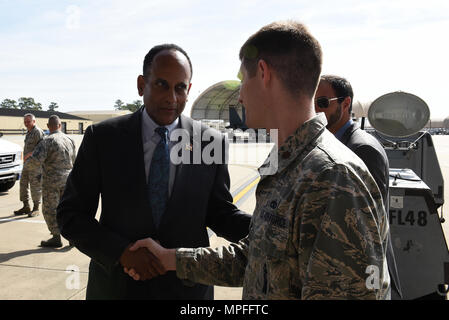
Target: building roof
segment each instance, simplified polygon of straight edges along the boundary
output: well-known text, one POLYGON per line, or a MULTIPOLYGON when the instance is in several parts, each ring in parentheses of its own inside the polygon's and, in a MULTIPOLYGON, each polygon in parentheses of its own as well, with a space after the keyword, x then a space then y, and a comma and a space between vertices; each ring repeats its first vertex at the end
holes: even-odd
POLYGON ((195 101, 192 106, 191 113, 191 118, 198 120, 208 119, 209 120, 229 120, 229 106, 235 107, 239 111, 241 112, 242 106, 238 101, 240 86, 241 81, 229 80, 217 83, 205 90, 195 101))
POLYGON ((47 118, 47 119, 52 115, 56 115, 60 118, 62 119, 83 120, 89 121, 89 119, 82 118, 71 114, 54 111, 42 111, 34 110, 16 109, 0 108, 0 116, 18 117, 22 117, 26 114, 28 113, 32 113, 36 118, 47 118))
POLYGON ((112 114, 116 114, 119 115, 132 113, 131 111, 127 110, 82 110, 78 111, 73 111, 67 112, 72 115, 78 115, 76 114, 83 115, 87 115, 91 114, 96 115, 112 114))

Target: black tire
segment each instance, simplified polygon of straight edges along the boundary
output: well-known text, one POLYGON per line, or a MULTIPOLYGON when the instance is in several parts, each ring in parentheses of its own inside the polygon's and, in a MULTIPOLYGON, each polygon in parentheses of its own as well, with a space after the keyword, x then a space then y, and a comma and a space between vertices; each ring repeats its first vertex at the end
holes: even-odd
POLYGON ((4 182, 0 183, 0 192, 5 192, 12 188, 15 184, 16 181, 11 181, 7 182, 4 182))

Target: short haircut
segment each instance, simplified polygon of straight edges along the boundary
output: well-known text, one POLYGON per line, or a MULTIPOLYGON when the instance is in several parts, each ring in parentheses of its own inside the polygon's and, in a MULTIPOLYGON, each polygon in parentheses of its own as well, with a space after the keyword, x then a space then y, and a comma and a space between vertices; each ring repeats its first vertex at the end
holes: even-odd
POLYGON ((322 81, 325 81, 330 84, 333 89, 334 90, 337 97, 343 97, 339 99, 338 98, 338 103, 341 103, 346 97, 350 97, 351 98, 351 102, 350 107, 348 111, 351 116, 352 111, 353 95, 353 90, 351 85, 349 81, 346 79, 342 77, 334 75, 322 75, 321 78, 322 81))
POLYGON ((49 117, 48 123, 49 125, 54 127, 59 125, 60 124, 61 124, 60 118, 56 115, 53 115, 49 117))
POLYGON ((275 22, 263 27, 249 38, 240 49, 239 57, 249 76, 252 77, 256 74, 258 60, 262 59, 273 68, 286 89, 295 97, 302 95, 312 98, 315 93, 318 83, 322 65, 322 53, 320 44, 310 33, 306 27, 301 23, 293 21, 282 21, 275 22))
POLYGON ((28 113, 24 115, 24 118, 29 117, 33 120, 35 120, 36 119, 34 115, 35 114, 28 113))
POLYGON ((180 47, 178 45, 172 44, 161 44, 163 45, 158 45, 153 47, 146 55, 144 59, 143 68, 143 76, 147 76, 150 69, 155 56, 159 53, 165 50, 173 50, 181 52, 187 59, 189 64, 190 70, 191 71, 190 80, 191 80, 193 73, 192 64, 190 58, 186 52, 180 47))

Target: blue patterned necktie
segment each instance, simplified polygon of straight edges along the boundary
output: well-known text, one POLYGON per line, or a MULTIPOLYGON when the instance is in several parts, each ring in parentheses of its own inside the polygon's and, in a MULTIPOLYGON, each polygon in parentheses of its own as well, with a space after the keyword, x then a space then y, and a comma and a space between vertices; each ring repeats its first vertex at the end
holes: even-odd
POLYGON ((154 130, 161 136, 161 138, 154 151, 151 162, 148 182, 149 198, 154 222, 157 228, 158 227, 162 216, 164 214, 168 200, 169 176, 169 159, 168 136, 168 129, 164 127, 159 127, 154 130))

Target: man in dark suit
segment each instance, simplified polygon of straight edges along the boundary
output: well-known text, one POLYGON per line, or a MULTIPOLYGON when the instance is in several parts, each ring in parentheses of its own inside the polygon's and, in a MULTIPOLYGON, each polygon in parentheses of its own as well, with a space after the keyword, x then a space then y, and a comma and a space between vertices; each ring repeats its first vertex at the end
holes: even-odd
MULTIPOLYGON (((353 92, 351 84, 344 78, 333 75, 322 75, 320 81, 315 97, 315 108, 317 112, 324 112, 328 121, 327 128, 331 132, 345 145, 355 153, 358 157, 362 159, 376 182, 381 192, 386 211, 389 212, 389 162, 385 151, 379 141, 370 134, 361 129, 356 122, 352 121, 351 117, 353 96, 353 92)), ((392 286, 392 299, 401 297, 401 289, 392 245, 391 238, 388 240, 387 259, 392 286)))
POLYGON ((227 144, 222 135, 182 115, 191 85, 192 67, 187 53, 178 46, 169 44, 153 47, 144 59, 143 75, 138 76, 137 84, 139 95, 143 97, 144 107, 132 114, 108 120, 88 127, 57 211, 57 219, 62 234, 82 252, 91 257, 86 299, 213 299, 213 287, 201 285, 179 280, 173 271, 150 280, 136 281, 123 272, 124 268, 142 268, 150 262, 153 266, 143 271, 149 278, 160 271, 155 257, 147 250, 131 252, 129 248, 137 239, 152 237, 168 248, 208 246, 209 240, 206 227, 210 227, 218 235, 230 241, 237 241, 248 234, 251 216, 237 209, 233 204, 229 190, 230 180, 223 150, 227 144), (212 158, 222 160, 211 164, 195 157, 212 144, 220 148, 213 148, 212 158), (182 142, 171 141, 170 136, 181 130, 183 138, 182 142), (99 223, 95 218, 100 194, 102 207, 99 223), (207 131, 208 135, 207 141, 198 140, 194 135, 203 134, 207 131), (175 164, 173 159, 182 154, 183 162, 175 164))

